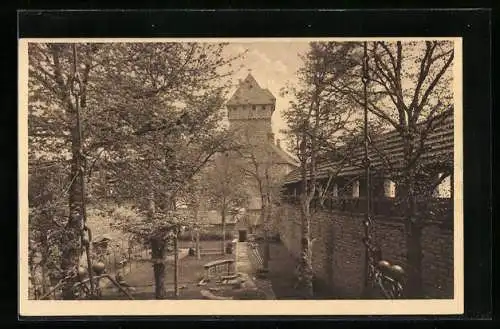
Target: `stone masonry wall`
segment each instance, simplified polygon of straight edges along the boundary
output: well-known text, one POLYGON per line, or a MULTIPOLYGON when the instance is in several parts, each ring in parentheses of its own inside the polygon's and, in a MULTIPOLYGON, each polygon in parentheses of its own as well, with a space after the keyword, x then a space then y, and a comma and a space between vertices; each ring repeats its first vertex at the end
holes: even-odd
POLYGON ((430 225, 424 228, 422 243, 425 247, 423 249, 423 258, 422 262, 423 276, 423 282, 424 288, 430 298, 444 298, 442 296, 449 298, 453 298, 454 267, 453 258, 454 253, 453 244, 453 232, 451 228, 438 225, 430 225))
MULTIPOLYGON (((364 282, 365 247, 362 242, 364 232, 362 215, 357 214, 329 211, 320 211, 315 214, 312 225, 313 247, 313 268, 317 279, 332 291, 337 298, 359 298, 362 293, 364 282)), ((434 223, 430 223, 424 227, 422 234, 422 247, 423 253, 422 270, 424 293, 427 298, 453 298, 453 234, 451 228, 434 223)), ((402 219, 374 218, 374 237, 376 242, 380 244, 384 258, 394 264, 398 264, 406 268, 406 254, 405 227, 402 219)), ((278 213, 282 217, 278 219, 281 241, 296 259, 300 256, 300 212, 297 206, 283 205, 278 213)))

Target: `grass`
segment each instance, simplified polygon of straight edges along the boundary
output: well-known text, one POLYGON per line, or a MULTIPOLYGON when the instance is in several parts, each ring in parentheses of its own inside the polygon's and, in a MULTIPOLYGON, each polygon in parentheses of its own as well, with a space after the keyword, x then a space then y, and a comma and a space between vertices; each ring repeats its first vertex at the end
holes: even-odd
MULTIPOLYGON (((200 292, 203 287, 198 287, 197 284, 204 275, 203 265, 208 262, 223 258, 234 257, 234 255, 205 255, 199 260, 195 257, 191 256, 187 256, 179 260, 179 277, 180 295, 179 299, 202 299, 200 292)), ((136 289, 132 294, 135 299, 144 300, 155 299, 154 292, 154 277, 152 263, 147 260, 142 262, 137 262, 132 265, 132 270, 129 274, 125 275, 125 279, 128 284, 136 289)), ((167 298, 174 298, 173 289, 174 291, 174 266, 173 261, 167 261, 165 283, 167 291, 167 298)), ((126 299, 111 288, 104 291, 104 299, 126 299)), ((220 241, 204 241, 200 243, 204 249, 214 249, 220 246, 220 241)), ((187 248, 191 246, 190 242, 185 243, 180 243, 180 248, 187 248)))

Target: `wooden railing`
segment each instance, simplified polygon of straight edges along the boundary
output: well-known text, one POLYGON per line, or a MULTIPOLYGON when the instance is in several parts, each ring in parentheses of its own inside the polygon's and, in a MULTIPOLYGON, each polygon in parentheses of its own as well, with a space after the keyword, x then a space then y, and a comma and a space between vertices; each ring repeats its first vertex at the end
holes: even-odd
MULTIPOLYGON (((363 214, 366 210, 366 198, 362 197, 357 198, 347 197, 340 197, 336 198, 325 198, 322 203, 317 199, 312 199, 311 206, 314 209, 321 209, 327 211, 337 211, 363 214)), ((453 200, 448 198, 432 198, 434 199, 417 200, 417 215, 427 217, 430 219, 437 217, 442 219, 446 217, 452 217, 453 213, 453 200)), ((400 217, 405 215, 406 205, 399 200, 385 197, 372 199, 371 206, 371 214, 375 216, 396 217, 400 217)), ((300 198, 297 196, 286 196, 282 198, 283 202, 294 205, 300 205, 300 198)))

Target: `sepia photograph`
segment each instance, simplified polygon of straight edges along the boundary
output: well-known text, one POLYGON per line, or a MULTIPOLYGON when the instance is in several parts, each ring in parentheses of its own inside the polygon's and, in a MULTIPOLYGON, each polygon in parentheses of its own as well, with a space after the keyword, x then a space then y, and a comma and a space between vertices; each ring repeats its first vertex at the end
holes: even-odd
POLYGON ((28 315, 332 314, 458 314, 463 311, 462 52, 461 38, 340 38, 128 39, 19 39, 19 280, 20 311, 28 315))

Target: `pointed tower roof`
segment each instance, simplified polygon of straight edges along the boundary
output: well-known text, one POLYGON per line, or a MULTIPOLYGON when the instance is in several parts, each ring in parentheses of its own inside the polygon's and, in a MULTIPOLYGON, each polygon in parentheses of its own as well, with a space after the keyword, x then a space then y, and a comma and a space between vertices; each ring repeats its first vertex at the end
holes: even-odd
POLYGON ((247 77, 241 82, 239 87, 227 103, 227 105, 263 104, 274 104, 276 99, 268 89, 261 88, 250 72, 247 77))

